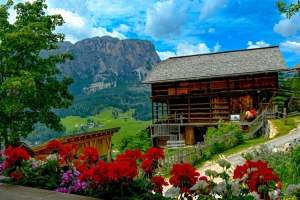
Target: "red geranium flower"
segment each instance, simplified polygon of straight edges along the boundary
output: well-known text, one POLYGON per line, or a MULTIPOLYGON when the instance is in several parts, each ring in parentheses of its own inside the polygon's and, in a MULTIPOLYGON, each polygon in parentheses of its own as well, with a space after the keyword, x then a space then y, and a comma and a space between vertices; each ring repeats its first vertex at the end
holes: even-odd
POLYGON ((126 161, 121 163, 119 162, 115 162, 111 163, 110 168, 108 174, 111 177, 117 182, 120 182, 123 186, 127 186, 129 185, 129 181, 136 177, 138 173, 136 166, 132 166, 130 162, 126 161))
POLYGON ((14 146, 10 145, 4 150, 4 154, 7 156, 8 156, 13 148, 13 147, 14 146))
POLYGON ((47 144, 47 148, 52 149, 53 149, 54 152, 52 153, 57 153, 61 151, 59 150, 61 150, 63 146, 62 146, 61 142, 57 141, 59 140, 54 139, 52 140, 47 144))
POLYGON ((259 186, 264 184, 268 185, 267 183, 270 181, 278 182, 280 180, 279 178, 279 174, 273 174, 274 170, 272 168, 268 168, 268 162, 263 162, 259 160, 255 162, 250 160, 247 160, 245 164, 242 166, 237 166, 234 172, 233 179, 241 178, 239 179, 244 178, 246 183, 249 187, 250 192, 258 192, 258 188, 259 186))
POLYGON ((10 146, 8 151, 5 152, 8 153, 9 151, 8 158, 6 160, 5 169, 15 166, 21 166, 21 163, 24 159, 25 161, 27 160, 31 157, 30 156, 27 152, 27 151, 19 147, 13 148, 12 151, 10 146))
POLYGON ((81 160, 89 167, 91 165, 97 162, 98 160, 99 155, 98 153, 98 149, 90 146, 86 146, 88 147, 85 147, 84 151, 84 155, 80 155, 79 158, 81 160))
POLYGON ((10 177, 18 179, 18 180, 22 178, 22 172, 21 171, 16 174, 15 171, 14 173, 13 171, 10 175, 10 177))
POLYGON ((151 148, 147 150, 143 157, 144 159, 141 164, 140 168, 145 172, 145 177, 151 179, 155 170, 159 167, 161 167, 161 166, 158 162, 159 159, 163 159, 165 158, 163 150, 158 148, 151 148))
POLYGON ((170 172, 171 177, 172 176, 169 181, 174 187, 179 187, 180 189, 180 193, 184 193, 187 192, 191 194, 195 191, 191 191, 190 188, 197 182, 198 178, 201 175, 197 172, 195 171, 197 170, 188 163, 183 163, 181 164, 175 164, 174 163, 173 168, 170 172))
POLYGON ((165 152, 161 149, 157 148, 151 148, 149 149, 148 149, 144 155, 144 158, 149 158, 147 159, 154 160, 163 159, 165 158, 164 153, 165 152))
POLYGON ((74 158, 74 154, 73 149, 79 148, 78 147, 73 141, 71 145, 68 145, 60 147, 59 154, 61 158, 60 162, 63 163, 67 163, 71 162, 74 158))
POLYGON ((85 164, 85 163, 78 161, 76 162, 74 162, 74 166, 76 167, 76 171, 77 170, 81 173, 82 173, 87 169, 88 169, 85 164))
POLYGON ((159 193, 161 194, 163 190, 163 186, 167 186, 169 185, 165 180, 163 177, 159 176, 155 176, 153 177, 152 177, 151 181, 154 185, 155 183, 154 191, 159 193))

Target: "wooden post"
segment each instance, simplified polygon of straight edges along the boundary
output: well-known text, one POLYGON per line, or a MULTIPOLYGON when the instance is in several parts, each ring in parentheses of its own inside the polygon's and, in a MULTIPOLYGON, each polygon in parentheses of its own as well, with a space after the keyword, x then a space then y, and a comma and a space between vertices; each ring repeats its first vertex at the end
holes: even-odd
POLYGON ((284 124, 286 124, 286 117, 287 113, 286 112, 286 108, 283 108, 283 114, 284 124))
MULTIPOLYGON (((188 123, 190 123, 190 97, 188 97, 188 123)), ((183 116, 182 115, 182 117, 183 117, 183 116)), ((182 120, 183 120, 183 119, 182 118, 182 120)))
POLYGON ((278 105, 275 105, 275 111, 274 109, 275 115, 275 120, 278 115, 278 105))
POLYGON ((201 156, 202 158, 202 153, 201 144, 202 143, 198 142, 197 143, 198 157, 201 156))
POLYGON ((183 161, 183 156, 182 151, 183 150, 179 149, 179 156, 180 158, 179 163, 181 164, 183 161))
POLYGON ((152 101, 152 124, 154 124, 154 113, 153 110, 154 112, 153 107, 154 109, 153 100, 152 101))

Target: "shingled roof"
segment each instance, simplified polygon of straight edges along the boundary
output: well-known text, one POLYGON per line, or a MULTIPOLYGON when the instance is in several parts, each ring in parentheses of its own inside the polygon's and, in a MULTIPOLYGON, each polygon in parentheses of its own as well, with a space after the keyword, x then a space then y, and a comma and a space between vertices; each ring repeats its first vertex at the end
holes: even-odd
POLYGON ((296 64, 293 68, 294 69, 300 69, 300 62, 296 64))
POLYGON ((287 70, 285 62, 278 46, 269 47, 252 49, 233 51, 215 53, 194 55, 177 57, 172 57, 154 66, 153 68, 142 83, 146 84, 168 82, 187 80, 197 80, 237 75, 246 74, 252 74, 287 70))

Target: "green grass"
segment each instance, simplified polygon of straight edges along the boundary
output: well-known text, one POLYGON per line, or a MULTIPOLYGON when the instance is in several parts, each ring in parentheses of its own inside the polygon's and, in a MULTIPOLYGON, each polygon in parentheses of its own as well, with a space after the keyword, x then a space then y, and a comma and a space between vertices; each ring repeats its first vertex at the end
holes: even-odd
MULTIPOLYGON (((119 137, 124 134, 135 132, 137 132, 143 129, 144 129, 151 124, 151 121, 142 121, 140 122, 136 120, 131 118, 132 115, 135 109, 131 109, 127 112, 122 114, 120 112, 117 119, 113 119, 112 112, 113 108, 109 108, 105 110, 104 110, 99 114, 94 116, 90 116, 85 118, 83 118, 76 116, 70 116, 61 119, 61 123, 67 128, 67 132, 74 130, 76 124, 80 125, 81 124, 86 124, 88 119, 92 119, 96 124, 99 120, 99 122, 104 124, 104 126, 97 127, 93 128, 88 128, 88 131, 91 131, 107 129, 111 128, 120 127, 120 131, 114 134, 113 139, 112 137, 113 143, 116 143, 119 137)), ((81 128, 77 128, 78 130, 81 128)))
POLYGON ((275 119, 271 120, 273 124, 277 127, 278 133, 279 134, 275 136, 278 137, 286 135, 292 130, 296 128, 297 128, 298 124, 300 121, 300 116, 293 116, 295 117, 291 117, 287 118, 286 124, 285 125, 282 119, 275 119))

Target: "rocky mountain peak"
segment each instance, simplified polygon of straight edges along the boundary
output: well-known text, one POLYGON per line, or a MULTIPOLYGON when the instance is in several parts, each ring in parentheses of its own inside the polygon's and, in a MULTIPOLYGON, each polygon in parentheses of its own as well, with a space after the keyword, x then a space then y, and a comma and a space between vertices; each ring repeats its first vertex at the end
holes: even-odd
POLYGON ((120 82, 125 83, 129 81, 129 79, 141 79, 151 70, 152 66, 161 61, 155 50, 155 46, 148 40, 132 39, 128 39, 122 40, 108 36, 101 37, 95 37, 77 42, 74 45, 69 42, 63 42, 60 52, 69 52, 74 56, 74 60, 59 66, 64 76, 72 76, 75 80, 75 84, 71 87, 72 93, 89 93, 109 87, 114 87, 120 83, 120 82))

